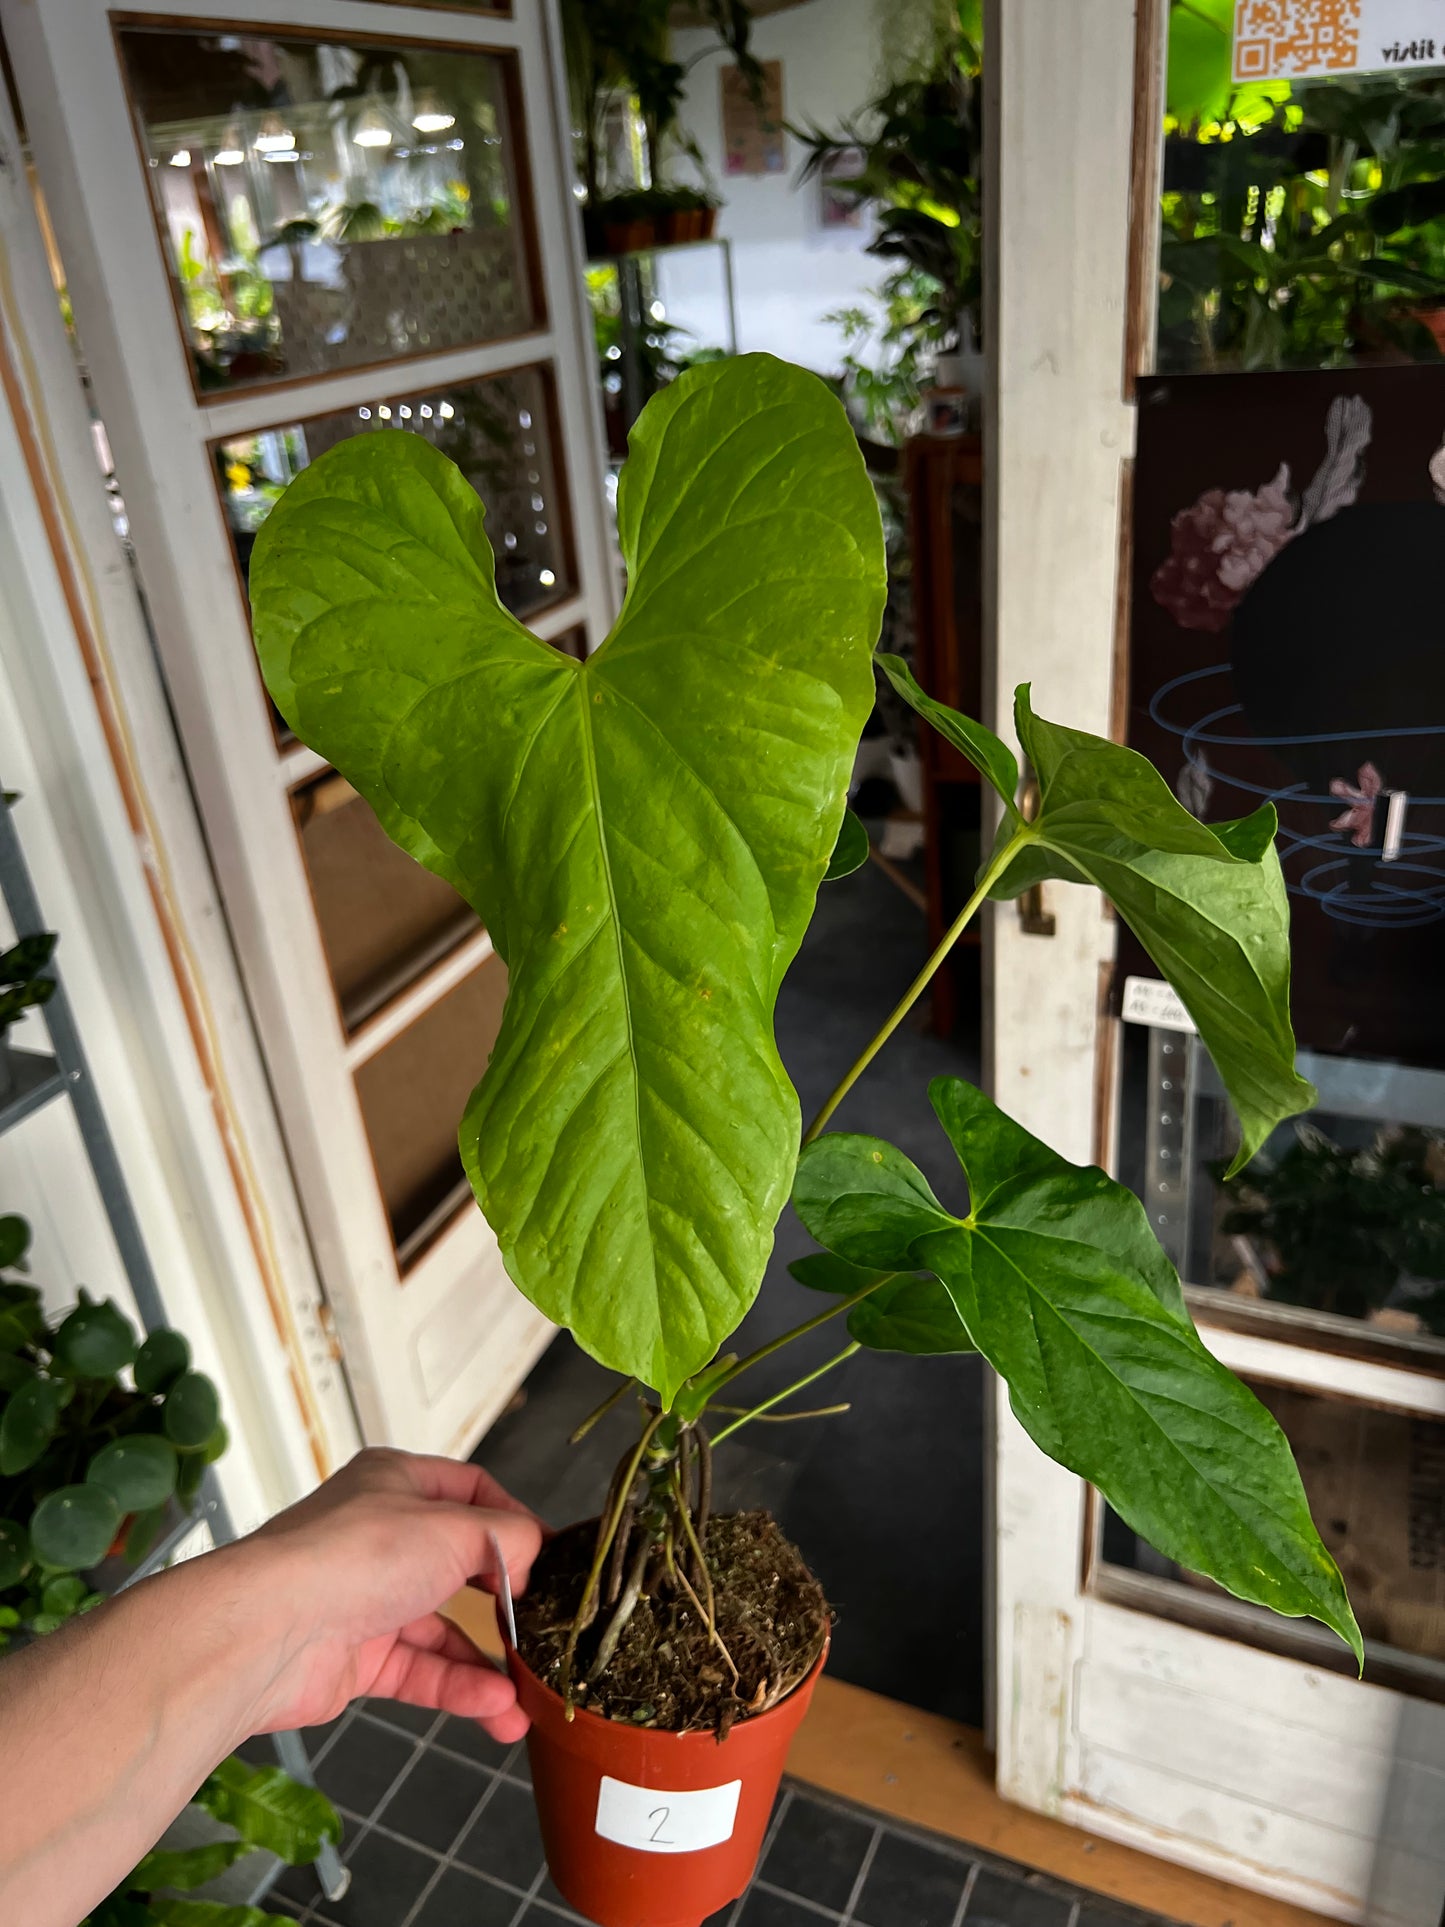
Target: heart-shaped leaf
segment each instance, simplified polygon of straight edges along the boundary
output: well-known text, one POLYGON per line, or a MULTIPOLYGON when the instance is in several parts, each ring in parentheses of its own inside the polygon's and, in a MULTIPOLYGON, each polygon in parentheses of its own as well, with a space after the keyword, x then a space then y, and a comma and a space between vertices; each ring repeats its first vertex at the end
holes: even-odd
POLYGON ((111 1301, 80 1305, 62 1322, 55 1335, 53 1350, 57 1364, 76 1377, 107 1378, 115 1375, 134 1360, 137 1350, 136 1334, 130 1323, 111 1301))
POLYGON ((509 972, 509 998, 492 1060, 462 1122, 461 1155, 514 1281, 602 1362, 671 1396, 681 1380, 704 1364, 756 1295, 797 1150, 798 1104, 773 1043, 773 1006, 839 836, 856 743, 874 698, 870 654, 880 624, 886 574, 878 507, 844 411, 816 377, 762 355, 695 367, 652 400, 633 431, 617 509, 629 591, 612 636, 581 664, 540 643, 498 604, 481 505, 458 471, 419 436, 380 432, 341 443, 292 482, 259 534, 250 576, 256 637, 269 690, 288 722, 365 796, 396 841, 456 887, 482 917, 509 972))
POLYGON ((170 1440, 153 1434, 137 1434, 110 1442, 92 1458, 86 1472, 86 1482, 98 1484, 111 1493, 123 1513, 137 1513, 162 1505, 175 1489, 178 1467, 177 1450, 170 1440))
POLYGON ((790 1275, 809 1288, 849 1296, 866 1289, 869 1294, 850 1311, 846 1322, 850 1337, 870 1349, 901 1352, 919 1356, 973 1352, 975 1348, 946 1287, 930 1274, 881 1272, 850 1263, 830 1253, 817 1252, 789 1264, 790 1275))
POLYGON ((110 1493, 97 1485, 79 1484, 60 1488, 46 1496, 37 1507, 30 1524, 31 1547, 37 1560, 44 1566, 69 1572, 94 1566, 104 1558, 119 1528, 122 1513, 110 1493))
POLYGON ((1006 807, 1006 816, 1012 818, 1019 777, 1018 763, 1009 747, 985 726, 929 696, 918 683, 905 661, 896 655, 880 654, 876 660, 897 694, 954 747, 990 782, 1006 807))
POLYGON ((39 1460, 53 1436, 64 1402, 61 1387, 49 1379, 33 1378, 19 1386, 9 1399, 0 1418, 0 1475, 10 1476, 28 1469, 39 1460))
POLYGON ((902 1270, 923 1266, 944 1282, 976 1347, 1005 1379, 1018 1420, 1046 1453, 1097 1486, 1123 1518, 1165 1556, 1213 1578, 1231 1592, 1289 1616, 1313 1616, 1340 1634, 1361 1658, 1362 1641, 1337 1568, 1317 1535, 1286 1439, 1269 1412, 1206 1349, 1187 1315, 1176 1276, 1153 1237, 1138 1199, 1099 1170, 1071 1165, 1004 1115, 987 1097, 956 1078, 938 1078, 929 1093, 969 1180, 970 1209, 962 1219, 948 1212, 905 1156, 876 1139, 830 1133, 804 1149, 799 1161, 794 1204, 817 1242, 856 1264, 902 1270))

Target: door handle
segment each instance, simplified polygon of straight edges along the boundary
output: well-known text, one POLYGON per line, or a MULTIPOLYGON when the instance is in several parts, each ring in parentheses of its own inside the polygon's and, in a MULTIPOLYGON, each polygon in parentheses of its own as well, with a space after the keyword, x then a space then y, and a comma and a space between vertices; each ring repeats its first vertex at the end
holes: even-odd
MULTIPOLYGON (((1056 919, 1054 914, 1046 908, 1043 883, 1031 885, 1017 900, 1018 915, 1023 932, 1031 936, 1052 937, 1056 934, 1056 919)), ((1026 822, 1034 821, 1040 806, 1040 787, 1036 776, 1031 771, 1025 782, 1019 803, 1020 814, 1026 822)))

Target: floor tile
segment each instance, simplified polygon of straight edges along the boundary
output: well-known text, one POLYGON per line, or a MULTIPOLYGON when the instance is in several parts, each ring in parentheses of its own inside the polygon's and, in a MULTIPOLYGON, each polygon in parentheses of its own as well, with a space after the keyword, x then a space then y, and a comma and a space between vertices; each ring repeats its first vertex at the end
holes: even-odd
POLYGON ((268 1898, 272 1904, 284 1903, 298 1907, 319 1902, 323 1898, 320 1884, 313 1866, 308 1864, 300 1867, 287 1867, 279 1873, 268 1898))
POLYGON ((970 1868, 967 1861, 901 1835, 885 1831, 878 1845, 854 1915, 868 1927, 950 1927, 970 1868))
POLYGON ((514 1752, 514 1743, 501 1743, 492 1738, 479 1723, 453 1716, 448 1718, 434 1738, 434 1743, 461 1754, 485 1766, 500 1768, 514 1752))
POLYGON ((410 1735, 360 1719, 351 1721, 315 1768, 317 1783, 334 1803, 354 1814, 369 1817, 416 1750, 417 1743, 410 1735))
POLYGON ((414 1706, 396 1701, 374 1698, 361 1702, 360 1709, 371 1717, 418 1735, 426 1735, 439 1718, 436 1709, 414 1706))
POLYGON ((582 1918, 560 1892, 553 1881, 549 1873, 545 1873, 540 1887, 537 1892, 536 1899, 574 1919, 582 1918))
POLYGON ((483 1795, 494 1781, 490 1773, 424 1747, 419 1759, 377 1817, 387 1829, 440 1853, 447 1852, 475 1811, 483 1795))
POLYGON ((399 1927, 439 1865, 436 1857, 374 1831, 361 1838, 347 1860, 353 1879, 343 1899, 323 1902, 326 1918, 341 1927, 399 1927))
POLYGON ((1019 1878, 1015 1879, 990 1869, 980 1869, 972 1890, 964 1918, 973 1927, 1068 1927, 1073 1904, 1072 1899, 1019 1878))
POLYGON ((414 1927, 508 1927, 521 1904, 517 1895, 495 1885, 478 1875, 457 1867, 445 1870, 415 1918, 414 1927))
POLYGON ((795 1792, 761 1865, 760 1874, 768 1883, 839 1912, 844 1912, 874 1829, 866 1822, 795 1792))
POLYGON ((528 1791, 500 1780, 493 1794, 456 1851, 456 1858, 465 1864, 521 1889, 529 1888, 543 1865, 543 1849, 532 1797, 528 1791))
MULTIPOLYGON (((827 1927, 829 1917, 790 1897, 773 1893, 754 1887, 746 1895, 739 1918, 739 1927, 827 1927)), ((725 1922, 727 1915, 718 1917, 725 1922)))

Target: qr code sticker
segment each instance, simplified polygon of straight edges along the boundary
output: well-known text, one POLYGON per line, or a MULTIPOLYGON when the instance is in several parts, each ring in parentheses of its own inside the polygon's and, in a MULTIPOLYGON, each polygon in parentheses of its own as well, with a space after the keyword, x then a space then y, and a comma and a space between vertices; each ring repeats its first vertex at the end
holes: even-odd
POLYGON ((1235 27, 1235 76, 1242 80, 1259 80, 1335 70, 1351 71, 1357 66, 1362 0, 1238 0, 1235 27))

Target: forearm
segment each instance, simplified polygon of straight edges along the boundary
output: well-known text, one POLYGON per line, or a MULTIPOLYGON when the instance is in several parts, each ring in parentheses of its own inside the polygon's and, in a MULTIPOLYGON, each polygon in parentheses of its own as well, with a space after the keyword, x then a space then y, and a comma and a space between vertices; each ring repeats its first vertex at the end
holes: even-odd
POLYGON ((198 1559, 144 1583, 0 1664, 0 1920, 35 1927, 73 1927, 144 1855, 218 1762, 260 1724, 277 1664, 276 1639, 258 1624, 269 1590, 255 1572, 256 1550, 244 1544, 198 1559))

